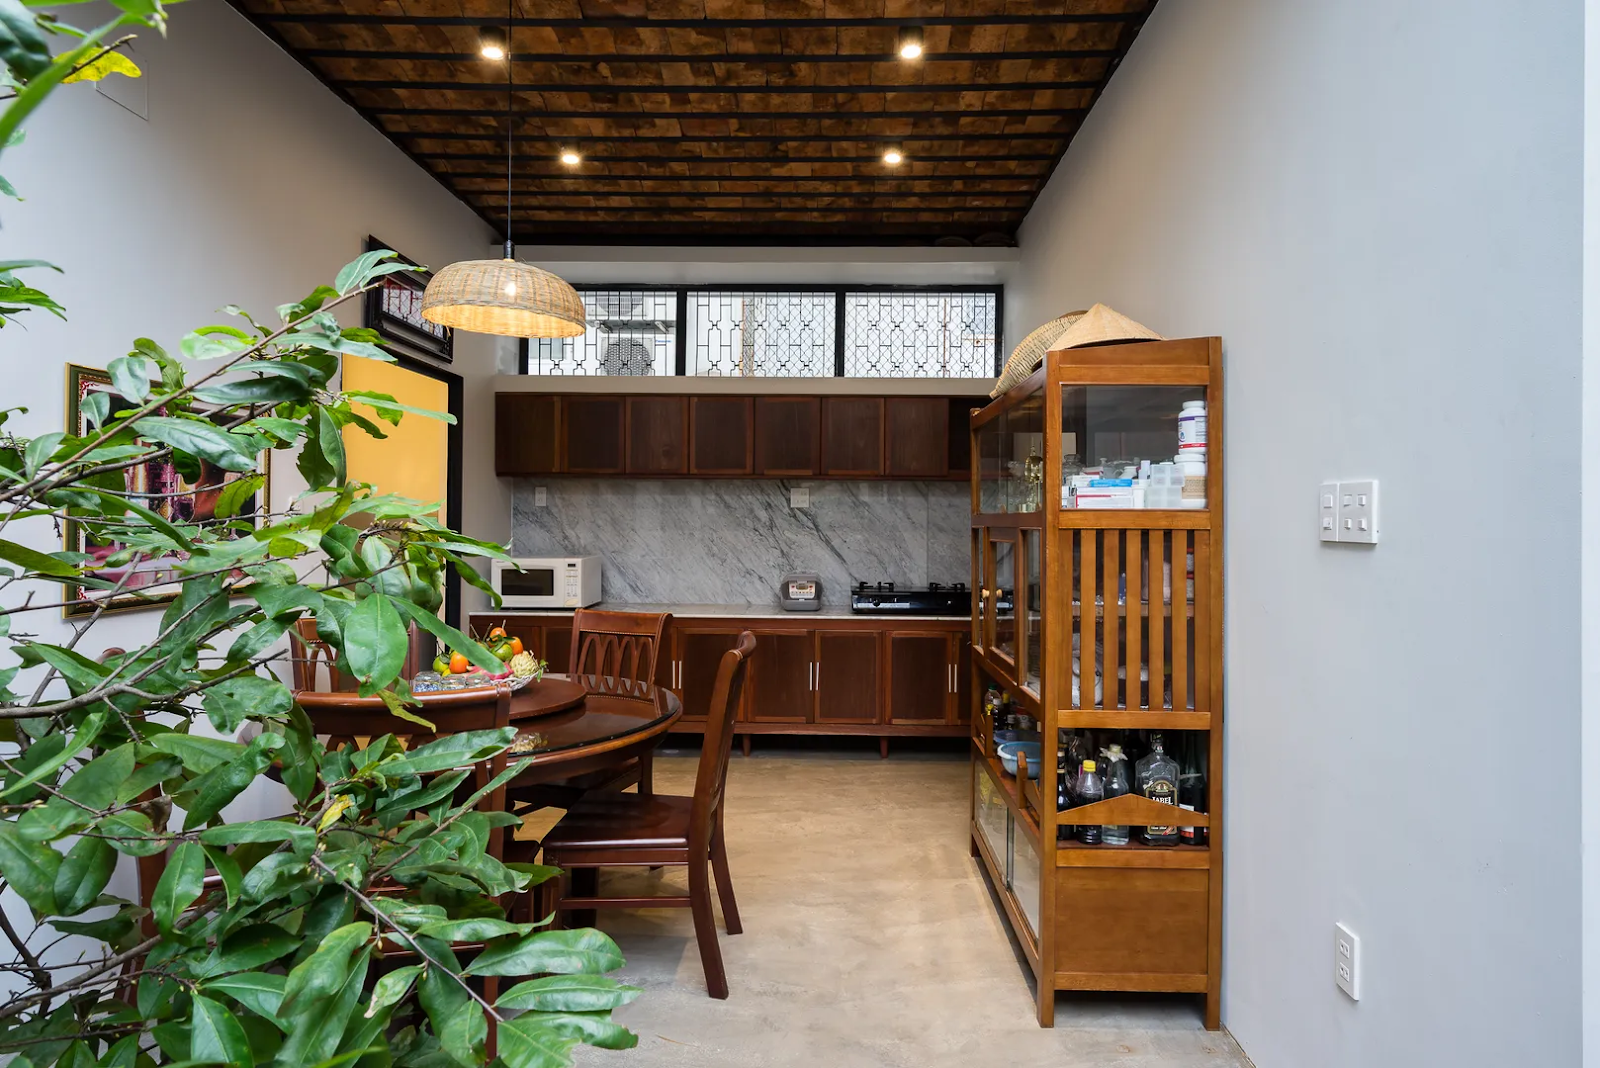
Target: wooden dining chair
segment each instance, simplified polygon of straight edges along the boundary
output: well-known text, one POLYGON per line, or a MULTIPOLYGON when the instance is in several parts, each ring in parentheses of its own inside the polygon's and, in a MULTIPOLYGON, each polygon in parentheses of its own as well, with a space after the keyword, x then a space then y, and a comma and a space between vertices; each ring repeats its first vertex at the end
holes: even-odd
POLYGON ((715 926, 709 882, 714 876, 728 934, 742 932, 732 886, 725 844, 724 791, 732 738, 733 717, 740 699, 749 660, 755 649, 755 637, 747 630, 721 660, 714 688, 692 797, 652 794, 591 794, 568 811, 543 841, 545 863, 564 870, 555 908, 582 926, 592 926, 593 910, 604 907, 690 907, 709 992, 713 998, 726 999, 728 988, 715 926), (687 865, 690 889, 687 896, 601 897, 597 872, 604 867, 687 865))

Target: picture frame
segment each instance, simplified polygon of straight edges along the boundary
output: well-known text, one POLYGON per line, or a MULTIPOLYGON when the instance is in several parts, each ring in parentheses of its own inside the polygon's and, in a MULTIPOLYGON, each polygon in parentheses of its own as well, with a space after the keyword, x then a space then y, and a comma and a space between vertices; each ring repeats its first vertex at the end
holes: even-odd
MULTIPOLYGON (((363 325, 382 334, 388 351, 402 350, 410 354, 421 354, 447 364, 453 362, 454 330, 428 321, 421 314, 422 296, 433 276, 431 270, 393 273, 383 276, 378 287, 366 293, 363 305, 363 325)), ((365 243, 365 250, 394 249, 392 245, 369 235, 365 243)), ((397 253, 398 261, 420 268, 417 262, 397 253)))
MULTIPOLYGON (((170 461, 160 460, 139 465, 124 472, 129 492, 150 494, 139 502, 164 517, 178 521, 192 520, 213 506, 220 490, 198 490, 190 486, 170 461)), ((166 605, 181 593, 173 563, 177 554, 140 562, 137 572, 103 610, 109 613, 166 605)), ((109 393, 111 415, 135 406, 115 392, 110 375, 104 370, 68 363, 67 368, 65 429, 69 435, 83 436, 92 430, 84 418, 83 401, 94 392, 109 393)), ((64 617, 72 618, 91 615, 102 606, 104 592, 71 582, 64 584, 64 617)), ((271 501, 271 450, 262 453, 260 470, 265 478, 261 490, 250 498, 235 517, 259 527, 271 501)), ((64 525, 64 549, 107 558, 119 548, 115 543, 91 545, 85 526, 68 518, 64 525)), ((127 573, 119 567, 89 573, 116 583, 127 573)), ((208 474, 231 482, 230 474, 217 469, 208 474)), ((201 485, 218 485, 203 474, 201 485)), ((195 404, 192 410, 205 413, 207 406, 195 404)))

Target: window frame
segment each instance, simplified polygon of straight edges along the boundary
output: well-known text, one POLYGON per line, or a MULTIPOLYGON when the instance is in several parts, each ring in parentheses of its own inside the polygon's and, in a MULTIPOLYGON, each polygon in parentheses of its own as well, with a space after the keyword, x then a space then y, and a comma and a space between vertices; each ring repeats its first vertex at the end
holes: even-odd
MULTIPOLYGON (((1004 285, 907 285, 885 284, 846 285, 806 284, 754 285, 733 283, 682 285, 666 285, 658 283, 574 283, 573 288, 580 293, 591 292, 633 291, 676 294, 678 328, 675 339, 675 359, 671 377, 687 377, 688 351, 688 299, 692 292, 732 292, 744 294, 830 293, 835 299, 835 320, 832 375, 818 377, 847 378, 845 371, 846 349, 846 297, 852 294, 875 293, 984 293, 993 295, 995 328, 992 374, 998 376, 1004 366, 1004 285)), ((519 340, 518 375, 529 375, 531 345, 528 338, 519 340)), ((594 375, 585 377, 605 378, 618 376, 594 375)))

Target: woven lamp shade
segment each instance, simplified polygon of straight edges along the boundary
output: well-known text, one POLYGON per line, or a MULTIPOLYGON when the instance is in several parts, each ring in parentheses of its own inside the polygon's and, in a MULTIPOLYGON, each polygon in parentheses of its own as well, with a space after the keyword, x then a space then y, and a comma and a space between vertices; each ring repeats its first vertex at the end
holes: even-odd
POLYGON ((579 295, 561 278, 538 267, 509 258, 493 260, 472 260, 453 263, 439 270, 424 292, 422 314, 429 322, 473 332, 529 338, 556 338, 582 335, 586 328, 585 310, 579 295))

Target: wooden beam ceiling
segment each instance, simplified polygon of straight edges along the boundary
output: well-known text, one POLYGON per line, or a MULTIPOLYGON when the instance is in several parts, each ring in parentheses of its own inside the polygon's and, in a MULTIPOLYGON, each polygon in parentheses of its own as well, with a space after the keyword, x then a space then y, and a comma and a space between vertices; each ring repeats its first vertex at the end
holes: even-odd
POLYGON ((505 227, 509 191, 511 228, 518 242, 1008 243, 1156 3, 1151 0, 512 0, 439 0, 230 0, 248 17, 495 228, 505 227), (510 59, 494 62, 478 54, 481 26, 506 26, 510 14, 510 59), (920 28, 925 53, 912 62, 895 54, 905 27, 920 28), (581 154, 577 167, 559 162, 564 149, 581 154), (904 154, 898 166, 884 161, 890 146, 904 154))

